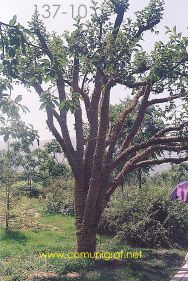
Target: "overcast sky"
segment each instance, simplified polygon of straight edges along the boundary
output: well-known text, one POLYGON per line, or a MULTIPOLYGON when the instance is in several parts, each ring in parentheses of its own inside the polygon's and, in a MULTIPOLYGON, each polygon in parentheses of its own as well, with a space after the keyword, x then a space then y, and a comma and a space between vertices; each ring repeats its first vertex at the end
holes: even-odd
MULTIPOLYGON (((1 0, 0 21, 7 22, 16 14, 19 22, 23 25, 26 25, 28 20, 30 20, 36 6, 39 12, 39 13, 43 15, 44 21, 49 31, 55 30, 60 34, 67 29, 72 29, 73 22, 72 16, 77 14, 79 9, 81 16, 89 16, 91 1, 89 0, 66 0, 66 2, 61 0, 1 0)), ((165 31, 164 26, 172 27, 176 25, 179 32, 183 32, 184 36, 188 36, 188 32, 187 28, 188 24, 187 14, 188 10, 188 0, 165 0, 165 9, 164 18, 158 26, 158 30, 160 31, 160 35, 156 39, 149 31, 145 36, 145 40, 144 47, 148 50, 152 49, 153 43, 157 40, 165 41, 165 31)), ((38 101, 38 96, 34 93, 26 93, 25 89, 20 87, 16 89, 16 94, 23 94, 23 102, 30 110, 30 114, 23 116, 23 120, 34 125, 34 126, 39 132, 41 139, 48 139, 52 137, 46 127, 45 118, 45 113, 38 109, 40 105, 38 101)), ((126 15, 129 17, 134 17, 134 12, 139 10, 149 3, 149 0, 129 0, 130 8, 126 15)), ((123 90, 119 88, 112 96, 111 101, 113 104, 118 102, 120 98, 123 99, 125 94, 123 90)), ((73 128, 70 124, 71 135, 73 128)))

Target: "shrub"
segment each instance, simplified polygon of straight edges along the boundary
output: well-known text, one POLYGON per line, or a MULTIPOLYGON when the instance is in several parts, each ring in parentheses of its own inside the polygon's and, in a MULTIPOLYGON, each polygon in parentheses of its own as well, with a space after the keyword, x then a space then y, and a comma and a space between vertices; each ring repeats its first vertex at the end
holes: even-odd
POLYGON ((48 212, 54 212, 61 213, 67 215, 74 215, 74 202, 73 197, 74 183, 73 179, 65 179, 59 178, 52 181, 47 189, 46 194, 46 207, 48 212))
POLYGON ((182 202, 176 201, 170 201, 168 197, 168 188, 158 187, 150 185, 150 186, 141 190, 137 189, 129 190, 129 195, 123 198, 119 191, 114 196, 105 211, 99 227, 99 233, 107 235, 117 235, 122 241, 135 246, 144 247, 165 247, 184 246, 188 244, 188 223, 187 219, 188 215, 188 205, 182 202))
POLYGON ((22 186, 17 186, 16 193, 15 191, 15 196, 16 196, 20 197, 25 196, 32 198, 38 198, 42 196, 42 197, 44 196, 44 192, 42 191, 41 187, 39 187, 35 185, 30 186, 26 185, 22 186))

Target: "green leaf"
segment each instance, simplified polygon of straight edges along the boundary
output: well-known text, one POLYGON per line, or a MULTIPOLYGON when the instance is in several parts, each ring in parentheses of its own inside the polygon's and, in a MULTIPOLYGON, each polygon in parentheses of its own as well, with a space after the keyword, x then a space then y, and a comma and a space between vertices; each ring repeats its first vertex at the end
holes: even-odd
POLYGON ((56 76, 56 72, 52 69, 50 72, 50 76, 51 78, 55 78, 56 76))
POLYGON ((15 14, 11 20, 10 19, 9 25, 14 26, 16 24, 17 20, 17 16, 15 14))
POLYGON ((16 54, 16 53, 15 49, 11 48, 10 48, 8 52, 9 53, 9 57, 14 58, 16 54))
POLYGON ((15 36, 13 37, 11 37, 10 40, 10 45, 13 46, 19 47, 20 45, 20 38, 15 36))
POLYGON ((64 109, 65 107, 65 101, 61 101, 59 105, 59 109, 64 109))
POLYGON ((173 32, 176 33, 177 29, 176 30, 176 26, 173 27, 173 32))
POLYGON ((0 123, 5 124, 5 118, 2 116, 0 116, 0 123))
POLYGON ((45 64, 49 65, 50 61, 47 59, 40 59, 39 63, 40 62, 41 63, 45 63, 45 64))
POLYGON ((39 110, 41 110, 46 109, 47 103, 45 102, 40 105, 39 110))
POLYGON ((5 143, 6 142, 7 142, 9 138, 9 134, 5 134, 3 138, 5 143))
POLYGON ((15 99, 15 102, 18 103, 22 100, 22 95, 18 95, 15 99))
POLYGON ((21 108, 24 113, 28 113, 27 112, 29 113, 30 111, 26 106, 22 105, 20 105, 21 108))
POLYGON ((28 29, 24 28, 24 33, 28 35, 31 35, 33 33, 28 29))
POLYGON ((168 26, 164 26, 166 30, 167 29, 168 31, 172 31, 171 30, 168 26))

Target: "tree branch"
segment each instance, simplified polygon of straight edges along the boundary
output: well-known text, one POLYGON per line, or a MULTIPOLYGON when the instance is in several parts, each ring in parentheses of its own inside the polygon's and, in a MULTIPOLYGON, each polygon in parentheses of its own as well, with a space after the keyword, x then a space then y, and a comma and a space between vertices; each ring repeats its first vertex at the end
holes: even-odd
POLYGON ((186 122, 185 122, 181 124, 178 126, 170 126, 166 128, 162 129, 155 134, 153 138, 156 138, 163 134, 173 131, 181 131, 184 127, 188 126, 188 121, 186 122))
MULTIPOLYGON (((77 158, 79 165, 79 170, 82 169, 83 169, 83 163, 84 145, 84 139, 82 114, 82 110, 80 104, 80 102, 74 114, 75 118, 75 128, 76 132, 77 150, 77 158)), ((79 59, 75 56, 74 60, 73 71, 73 79, 72 83, 73 87, 73 92, 77 93, 78 91, 79 69, 79 59)), ((73 98, 74 100, 74 97, 73 98)))
MULTIPOLYGON (((151 153, 162 150, 172 151, 179 152, 182 150, 180 149, 184 150, 188 149, 188 145, 187 143, 183 145, 182 144, 178 145, 164 145, 158 144, 150 146, 147 148, 142 152, 138 153, 132 158, 128 162, 124 167, 120 173, 117 177, 117 182, 119 182, 119 181, 124 174, 130 171, 135 164, 147 157, 151 155, 151 153)), ((188 142, 188 137, 186 139, 188 142)))
POLYGON ((170 96, 163 98, 157 99, 153 99, 148 101, 148 106, 155 104, 163 103, 171 101, 182 97, 181 93, 179 94, 175 94, 177 95, 170 96))
POLYGON ((126 5, 124 4, 118 4, 113 0, 110 1, 114 4, 115 8, 115 11, 117 14, 114 25, 112 34, 114 38, 116 38, 118 33, 123 20, 124 15, 126 7, 126 5))
MULTIPOLYGON (((70 137, 69 130, 68 132, 67 119, 67 113, 66 109, 62 108, 60 110, 60 117, 59 122, 61 129, 63 137, 71 153, 71 154, 75 156, 75 151, 72 144, 70 137)), ((59 95, 59 99, 60 103, 66 100, 65 87, 65 82, 63 77, 60 71, 58 69, 57 71, 57 76, 58 74, 57 83, 56 81, 59 95)))
POLYGON ((116 168, 119 164, 126 160, 128 156, 132 154, 134 155, 140 151, 144 149, 146 149, 152 146, 168 144, 175 144, 178 142, 184 142, 188 141, 188 137, 187 136, 169 137, 160 137, 162 138, 156 137, 154 136, 146 142, 144 142, 140 144, 134 145, 128 148, 121 152, 118 156, 108 167, 109 170, 111 171, 116 168))
POLYGON ((107 159, 107 163, 108 163, 112 160, 113 152, 114 154, 114 149, 116 145, 123 128, 123 127, 125 123, 126 118, 134 109, 138 103, 140 97, 143 96, 144 92, 144 89, 142 89, 133 99, 128 107, 129 108, 126 108, 122 114, 121 113, 120 119, 115 128, 111 136, 109 136, 106 142, 106 146, 110 145, 108 150, 107 159))
POLYGON ((121 151, 127 148, 133 139, 134 137, 137 133, 141 125, 144 118, 145 113, 147 106, 148 100, 151 90, 152 84, 151 84, 145 88, 145 93, 144 91, 143 97, 138 114, 130 131, 123 144, 122 149, 121 151))
MULTIPOLYGON (((37 36, 41 45, 41 46, 45 51, 47 55, 51 61, 55 66, 57 76, 57 80, 56 80, 59 96, 60 103, 61 102, 66 100, 65 87, 65 81, 60 70, 59 69, 58 65, 52 52, 49 48, 43 35, 38 27, 35 28, 35 33, 37 36)), ((63 137, 65 141, 66 145, 73 157, 75 157, 75 151, 73 147, 68 129, 67 122, 67 113, 66 109, 62 108, 61 110, 60 108, 60 116, 62 118, 58 121, 60 125, 63 137)))
POLYGON ((51 61, 52 62, 54 62, 54 56, 50 49, 49 49, 45 39, 39 28, 36 26, 34 30, 36 35, 37 35, 38 38, 42 48, 51 61))
POLYGON ((45 52, 47 51, 46 49, 36 45, 28 41, 25 37, 22 31, 20 31, 20 29, 16 26, 12 26, 3 22, 0 22, 0 26, 4 26, 9 28, 13 28, 17 31, 20 36, 21 34, 21 36, 23 40, 27 45, 41 50, 45 52))
MULTIPOLYGON (((63 150, 63 151, 67 157, 68 160, 70 165, 73 170, 74 174, 76 171, 75 156, 72 150, 71 152, 66 142, 62 137, 57 130, 54 125, 53 119, 53 115, 55 117, 59 124, 62 131, 62 121, 59 115, 54 109, 49 106, 45 109, 47 109, 47 114, 48 120, 47 124, 48 126, 50 125, 49 129, 54 135, 56 139, 57 136, 57 139, 63 150)), ((36 83, 33 83, 33 87, 40 97, 43 92, 44 92, 40 84, 36 83)))
POLYGON ((105 146, 106 134, 108 129, 109 117, 110 92, 111 88, 114 83, 113 79, 108 81, 110 82, 106 85, 105 91, 103 93, 101 102, 100 115, 99 129, 98 131, 96 147, 94 155, 92 174, 89 186, 89 188, 87 196, 86 206, 84 212, 84 224, 88 225, 92 225, 94 217, 94 212, 99 191, 101 186, 100 184, 101 172, 103 163, 103 159, 105 151, 105 146))
POLYGON ((135 35, 134 38, 139 38, 143 33, 144 32, 151 29, 159 23, 160 23, 160 19, 158 19, 144 26, 140 26, 139 29, 135 35))
POLYGON ((95 78, 94 89, 91 100, 91 102, 89 114, 89 134, 86 147, 84 161, 84 167, 85 181, 84 179, 85 185, 85 189, 89 189, 89 181, 91 177, 93 162, 93 157, 96 145, 98 128, 98 110, 101 93, 101 89, 102 83, 101 74, 99 70, 100 69, 97 69, 95 78))
MULTIPOLYGON (((83 88, 80 88, 77 84, 77 90, 79 94, 80 94, 83 99, 85 106, 87 117, 89 122, 90 118, 90 114, 89 113, 91 104, 90 101, 89 96, 84 92, 83 88)), ((64 78, 65 83, 71 87, 73 87, 73 84, 69 81, 65 79, 64 78)))
POLYGON ((153 160, 147 160, 139 162, 135 165, 136 170, 137 168, 141 168, 145 166, 152 165, 157 165, 165 163, 170 163, 179 164, 183 162, 188 161, 188 156, 180 158, 168 158, 153 160))
POLYGON ((136 89, 140 87, 147 86, 148 86, 152 83, 154 83, 154 80, 153 82, 149 80, 137 82, 132 83, 131 81, 131 83, 126 81, 123 81, 123 80, 119 78, 115 78, 115 81, 117 84, 124 85, 131 89, 135 88, 136 89))
POLYGON ((46 107, 47 115, 47 120, 46 122, 49 128, 49 129, 52 133, 59 143, 63 150, 63 151, 67 157, 68 160, 74 174, 76 174, 77 168, 76 163, 69 150, 68 149, 64 140, 61 136, 57 130, 54 125, 53 118, 53 112, 51 107, 49 106, 46 107))
MULTIPOLYGON (((107 198, 109 198, 113 192, 114 192, 121 182, 124 176, 130 172, 131 172, 137 168, 138 168, 154 163, 160 163, 161 159, 147 160, 143 159, 151 155, 151 153, 155 152, 158 150, 163 150, 179 152, 182 150, 187 150, 188 148, 188 144, 184 145, 160 145, 156 144, 158 145, 151 146, 140 153, 131 158, 125 165, 122 170, 116 178, 112 180, 109 186, 109 188, 106 194, 107 198), (138 166, 139 163, 143 163, 139 165, 138 166)), ((179 159, 177 158, 165 158, 168 159, 168 162, 171 162, 170 159, 172 159, 172 163, 173 163, 174 159, 179 159)), ((188 160, 188 156, 180 159, 184 159, 183 160, 182 162, 188 160)), ((188 142, 188 138, 187 136, 187 140, 188 142)))

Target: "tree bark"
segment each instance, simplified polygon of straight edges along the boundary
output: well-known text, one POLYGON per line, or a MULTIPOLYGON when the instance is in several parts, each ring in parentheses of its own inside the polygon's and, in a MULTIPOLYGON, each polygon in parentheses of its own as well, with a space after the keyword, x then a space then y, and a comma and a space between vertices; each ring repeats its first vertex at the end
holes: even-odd
MULTIPOLYGON (((106 208, 107 201, 105 198, 105 189, 100 189, 99 187, 99 192, 96 201, 96 203, 93 207, 87 195, 88 195, 89 190, 85 189, 85 181, 80 179, 75 180, 75 223, 76 227, 77 245, 77 251, 80 252, 87 252, 92 253, 96 252, 97 248, 96 236, 99 223, 103 213, 105 206, 106 208), (88 205, 91 205, 91 208, 92 216, 90 220, 86 219, 85 221, 85 213, 86 207, 88 210, 88 205)), ((104 182, 102 181, 100 186, 104 187, 104 182)))
POLYGON ((8 232, 9 230, 9 226, 10 210, 10 189, 9 182, 6 187, 6 208, 5 223, 5 231, 8 232))
POLYGON ((94 253, 96 250, 96 234, 97 230, 96 228, 94 229, 93 225, 85 224, 83 221, 85 207, 86 197, 87 196, 86 192, 81 191, 80 193, 78 190, 79 189, 75 190, 76 194, 75 199, 75 223, 76 227, 77 245, 77 251, 80 252, 89 252, 94 253))
POLYGON ((83 221, 85 206, 86 202, 87 192, 84 187, 84 184, 83 177, 78 175, 78 177, 75 177, 75 191, 74 189, 75 197, 74 195, 75 201, 75 224, 76 228, 77 244, 77 251, 80 252, 91 252, 95 251, 96 247, 96 234, 93 233, 92 229, 88 229, 83 225, 83 221))
POLYGON ((92 228, 88 228, 81 225, 77 230, 76 234, 77 236, 77 251, 80 252, 87 252, 92 253, 96 252, 96 244, 97 246, 96 239, 96 230, 92 228))

